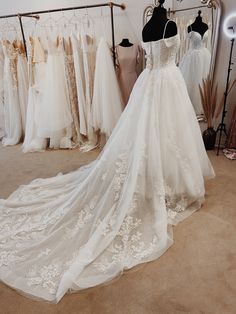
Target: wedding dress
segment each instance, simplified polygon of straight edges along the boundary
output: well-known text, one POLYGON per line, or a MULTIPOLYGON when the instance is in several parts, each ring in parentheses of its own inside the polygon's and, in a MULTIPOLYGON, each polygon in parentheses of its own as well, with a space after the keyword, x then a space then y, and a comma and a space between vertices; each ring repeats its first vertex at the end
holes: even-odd
POLYGON ((211 61, 211 54, 209 50, 205 47, 208 37, 209 32, 207 30, 203 37, 197 32, 193 31, 189 32, 190 44, 190 48, 184 56, 180 64, 180 68, 186 83, 189 95, 197 115, 201 115, 204 113, 203 110, 201 97, 199 87, 199 85, 202 85, 202 80, 206 78, 209 74, 211 61))
POLYGON ((27 108, 26 121, 25 136, 23 144, 23 153, 42 151, 46 149, 46 139, 39 136, 38 128, 36 122, 36 117, 41 114, 41 106, 43 90, 43 82, 42 78, 46 77, 45 76, 46 58, 45 52, 38 37, 32 38, 30 36, 28 44, 29 48, 28 55, 29 89, 28 92, 28 103, 27 108))
POLYGON ((99 43, 97 52, 95 73, 94 86, 94 92, 92 104, 92 117, 93 119, 92 124, 95 131, 100 130, 101 133, 106 135, 106 138, 110 136, 122 112, 124 106, 122 100, 112 58, 110 49, 104 38, 101 38, 99 43))
POLYGON ((5 135, 2 141, 3 145, 7 146, 10 145, 15 145, 19 143, 21 139, 22 133, 22 124, 20 108, 19 99, 18 89, 17 70, 17 52, 16 48, 13 43, 7 40, 3 40, 2 45, 3 43, 4 63, 4 108, 5 130, 5 135))
POLYGON ((74 60, 72 45, 71 38, 69 37, 67 41, 65 38, 63 38, 64 56, 66 74, 66 78, 68 87, 70 103, 70 108, 73 120, 71 129, 72 131, 72 136, 73 142, 75 147, 80 144, 83 143, 83 139, 80 133, 79 116, 78 103, 78 99, 76 81, 75 73, 74 60))
POLYGON ((97 137, 92 126, 92 104, 93 94, 94 80, 96 60, 96 51, 97 49, 96 40, 93 36, 86 34, 88 33, 83 32, 80 37, 83 54, 83 63, 85 83, 85 90, 86 112, 87 130, 87 134, 88 142, 81 147, 81 151, 87 152, 93 149, 97 146, 97 137))
POLYGON ((167 224, 174 224, 182 220, 200 207, 204 200, 205 193, 203 176, 213 177, 214 173, 204 147, 199 126, 182 76, 175 64, 175 59, 179 44, 179 34, 170 38, 142 44, 147 54, 147 67, 136 82, 128 104, 106 145, 98 159, 74 172, 46 179, 36 179, 28 185, 21 186, 7 200, 1 200, 0 231, 0 277, 2 281, 28 295, 57 303, 67 291, 89 288, 111 280, 125 269, 129 269, 138 264, 154 260, 164 253, 172 243, 171 227, 167 224))
POLYGON ((43 86, 43 91, 42 100, 40 104, 40 115, 36 115, 36 122, 38 129, 38 135, 43 138, 50 138, 50 148, 71 148, 72 146, 70 139, 72 135, 71 128, 72 118, 70 108, 70 104, 69 93, 66 78, 66 73, 63 52, 63 39, 58 37, 55 41, 48 36, 45 39, 45 48, 47 49, 48 53, 45 72, 45 78, 43 86))

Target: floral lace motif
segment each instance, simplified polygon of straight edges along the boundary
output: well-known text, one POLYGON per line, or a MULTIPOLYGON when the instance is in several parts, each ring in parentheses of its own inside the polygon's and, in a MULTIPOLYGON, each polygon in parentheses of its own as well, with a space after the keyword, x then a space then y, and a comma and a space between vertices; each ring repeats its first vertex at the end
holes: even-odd
POLYGON ((74 225, 68 228, 66 228, 66 230, 65 234, 63 238, 67 240, 67 239, 71 239, 77 235, 78 230, 83 229, 85 225, 91 221, 91 219, 94 215, 94 211, 96 204, 97 200, 97 196, 95 196, 88 205, 85 205, 84 209, 81 210, 76 216, 74 225))
POLYGON ((117 202, 120 198, 121 190, 127 176, 128 165, 127 164, 127 153, 126 153, 119 155, 119 159, 116 163, 116 173, 113 180, 113 189, 115 193, 114 201, 117 202))
POLYGON ((61 276, 63 271, 63 267, 62 262, 57 261, 55 260, 52 264, 45 266, 44 266, 39 269, 35 266, 31 268, 27 275, 27 284, 30 286, 36 286, 40 285, 43 288, 48 290, 50 294, 55 294, 57 290, 58 284, 60 277, 61 276))
POLYGON ((142 224, 142 220, 129 215, 125 219, 118 233, 118 234, 114 240, 114 244, 107 250, 111 253, 110 259, 104 257, 98 262, 94 263, 94 266, 101 272, 105 273, 112 267, 116 264, 120 263, 126 267, 132 266, 132 264, 135 260, 139 262, 151 254, 154 250, 158 241, 158 238, 155 234, 151 243, 145 244, 142 240, 142 233, 137 230, 142 224))
POLYGON ((12 264, 18 261, 22 261, 24 260, 23 256, 22 258, 18 256, 16 256, 17 251, 1 251, 0 258, 0 267, 5 266, 9 266, 7 265, 12 264))

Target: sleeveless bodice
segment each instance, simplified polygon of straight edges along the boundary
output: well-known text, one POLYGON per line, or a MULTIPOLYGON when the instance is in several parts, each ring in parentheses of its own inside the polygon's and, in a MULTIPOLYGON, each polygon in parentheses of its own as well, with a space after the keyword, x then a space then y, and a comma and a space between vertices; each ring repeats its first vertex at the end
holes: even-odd
POLYGON ((198 50, 204 48, 206 46, 206 42, 208 37, 208 31, 206 31, 202 37, 200 33, 193 31, 192 30, 189 34, 190 42, 190 49, 194 49, 198 50))
POLYGON ((164 38, 160 40, 150 42, 142 43, 142 47, 143 47, 146 53, 146 57, 147 61, 146 64, 146 68, 150 69, 163 68, 170 65, 175 65, 176 55, 178 51, 180 43, 180 39, 179 34, 176 35, 169 38, 164 38))
POLYGON ((45 43, 46 49, 48 53, 48 56, 60 56, 62 54, 63 50, 63 39, 60 37, 55 38, 57 39, 53 39, 49 37, 47 37, 45 43))

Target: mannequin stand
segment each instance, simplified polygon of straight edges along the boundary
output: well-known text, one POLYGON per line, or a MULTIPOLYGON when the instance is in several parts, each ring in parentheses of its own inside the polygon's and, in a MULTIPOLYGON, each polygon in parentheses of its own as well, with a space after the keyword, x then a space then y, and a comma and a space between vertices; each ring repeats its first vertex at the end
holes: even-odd
POLYGON ((224 122, 226 115, 227 111, 226 109, 228 93, 229 93, 229 87, 230 75, 232 70, 231 66, 233 65, 232 60, 232 56, 235 39, 233 39, 235 38, 231 39, 231 47, 229 61, 227 78, 226 85, 226 89, 224 95, 224 105, 223 109, 221 122, 218 127, 216 133, 220 132, 219 135, 219 140, 217 150, 217 157, 219 154, 221 144, 222 134, 224 133, 227 137, 226 125, 224 122))

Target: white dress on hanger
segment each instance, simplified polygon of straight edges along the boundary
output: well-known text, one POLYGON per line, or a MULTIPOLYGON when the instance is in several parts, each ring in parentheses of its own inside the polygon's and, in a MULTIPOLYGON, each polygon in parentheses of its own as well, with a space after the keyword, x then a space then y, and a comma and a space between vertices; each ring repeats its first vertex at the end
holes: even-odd
POLYGON ((46 179, 36 179, 28 185, 23 185, 6 200, 1 200, 0 233, 0 277, 2 281, 28 295, 57 303, 67 291, 84 289, 104 283, 138 264, 154 260, 164 253, 172 243, 171 228, 167 226, 182 220, 200 207, 203 202, 205 193, 203 176, 213 177, 214 173, 204 147, 199 126, 182 75, 174 63, 179 44, 179 34, 170 38, 142 44, 148 56, 147 67, 136 82, 128 104, 99 158, 90 164, 74 172, 46 179))
POLYGON ((83 61, 85 81, 85 92, 86 110, 87 130, 87 134, 88 142, 80 148, 85 152, 94 149, 97 145, 97 137, 92 126, 92 101, 93 95, 94 79, 96 59, 96 48, 97 50, 96 40, 94 36, 84 33, 80 34, 81 46, 83 53, 83 61))
POLYGON ((5 129, 4 112, 4 56, 2 48, 2 46, 0 43, 0 140, 4 137, 5 133, 5 129))
POLYGON ((45 47, 48 52, 45 74, 45 77, 41 79, 44 80, 42 100, 40 104, 40 114, 36 116, 36 122, 38 129, 38 136, 45 138, 50 138, 50 148, 71 148, 72 144, 69 138, 72 136, 71 131, 72 115, 71 117, 69 94, 67 85, 63 51, 63 45, 61 37, 56 40, 52 40, 49 36, 45 40, 45 47), (70 134, 68 139, 67 134, 70 134))
POLYGON ((185 80, 190 98, 194 107, 196 114, 200 115, 204 114, 202 104, 200 92, 199 85, 202 85, 202 80, 206 78, 209 74, 211 61, 211 54, 209 50, 205 47, 208 37, 209 32, 207 30, 203 37, 197 32, 192 31, 189 33, 190 43, 190 48, 184 56, 179 66, 185 80))
POLYGON ((38 128, 36 122, 37 116, 41 114, 41 106, 43 91, 43 87, 45 75, 46 63, 46 57, 45 52, 40 41, 38 37, 30 38, 28 45, 30 48, 28 52, 29 83, 28 100, 26 121, 26 125, 25 136, 23 144, 23 153, 43 151, 47 148, 46 147, 47 142, 45 138, 39 136, 38 128))
POLYGON ((94 84, 94 92, 92 106, 93 127, 95 131, 100 130, 100 132, 108 137, 110 136, 116 124, 119 119, 121 114, 124 107, 115 71, 110 49, 104 38, 101 38, 98 47, 96 60, 96 64, 94 84))
POLYGON ((20 108, 19 99, 18 89, 17 70, 17 52, 15 48, 13 43, 12 43, 7 40, 3 40, 4 64, 4 108, 5 130, 5 135, 2 141, 3 145, 7 146, 10 145, 15 145, 19 143, 21 139, 22 135, 22 124, 20 108))

